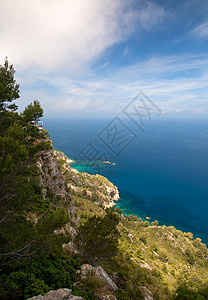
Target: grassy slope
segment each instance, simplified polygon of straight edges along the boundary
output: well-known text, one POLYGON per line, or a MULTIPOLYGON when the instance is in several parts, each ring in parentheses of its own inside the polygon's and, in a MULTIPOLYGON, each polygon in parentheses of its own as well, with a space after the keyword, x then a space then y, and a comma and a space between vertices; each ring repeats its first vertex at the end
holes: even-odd
MULTIPOLYGON (((119 229, 121 234, 119 245, 119 252, 116 257, 103 263, 104 268, 111 274, 114 272, 119 275, 118 284, 121 290, 128 291, 129 299, 137 299, 136 290, 140 286, 146 286, 153 294, 155 299, 169 299, 173 297, 178 286, 185 283, 195 293, 207 283, 208 273, 208 251, 205 245, 201 243, 200 239, 193 240, 191 233, 183 233, 172 226, 168 227, 164 226, 149 226, 148 221, 143 221, 135 216, 128 216, 120 215, 119 229)), ((82 187, 79 191, 71 190, 72 195, 80 218, 80 223, 84 223, 91 215, 105 215, 105 211, 103 208, 103 201, 107 199, 102 199, 100 191, 105 195, 105 184, 109 184, 106 178, 99 177, 83 174, 76 174, 80 181, 75 182, 73 172, 67 172, 62 161, 64 173, 68 181, 72 181, 77 188, 82 187), (83 183, 86 190, 92 190, 92 181, 94 188, 94 193, 96 193, 100 201, 95 203, 95 195, 90 197, 83 193, 83 183)))
MULTIPOLYGON (((0 279, 3 287, 0 293, 12 297, 18 292, 21 298, 46 292, 50 289, 62 287, 68 282, 67 286, 74 287, 73 282, 68 283, 69 277, 74 280, 79 263, 75 259, 69 258, 67 253, 60 262, 59 256, 63 254, 61 250, 61 245, 72 237, 54 235, 54 229, 58 229, 68 222, 68 210, 66 201, 57 196, 55 192, 47 186, 45 199, 44 201, 38 181, 39 176, 36 164, 38 159, 37 153, 52 151, 51 146, 44 137, 34 126, 28 126, 19 115, 8 113, 5 118, 4 125, 1 129, 1 181, 6 183, 1 187, 1 196, 5 201, 1 207, 2 233, 3 255, 1 259, 3 275, 0 279), (63 270, 59 280, 52 280, 54 274, 58 274, 60 267, 68 260, 76 266, 70 269, 74 276, 70 275, 68 270, 63 270), (43 264, 42 260, 51 266, 48 275, 40 277, 39 269, 43 264), (24 261, 28 254, 25 244, 30 246, 31 259, 37 253, 38 259, 24 261), (37 224, 27 216, 32 213, 37 217, 37 224), (24 249, 21 253, 22 265, 16 256, 20 254, 18 249, 24 249), (8 258, 8 264, 4 261, 8 258), (8 214, 9 218, 4 218, 8 214)), ((135 216, 126 216, 119 214, 120 218, 119 229, 121 234, 117 256, 102 263, 105 270, 112 275, 119 288, 116 298, 121 300, 130 299, 141 299, 141 293, 138 286, 146 286, 153 294, 155 299, 172 299, 179 284, 186 283, 189 289, 197 293, 206 283, 208 276, 208 251, 206 247, 199 239, 193 240, 190 233, 186 234, 172 227, 160 226, 149 226, 149 222, 140 220, 135 216)), ((78 174, 68 166, 67 159, 59 150, 54 153, 59 161, 59 168, 65 176, 66 182, 66 191, 70 192, 75 203, 81 225, 92 215, 104 216, 107 212, 104 208, 112 204, 112 198, 109 191, 117 192, 116 187, 105 178, 99 175, 95 176, 84 173, 78 174)), ((49 176, 51 184, 58 180, 57 176, 52 176, 49 165, 44 176, 49 176)), ((63 191, 65 195, 65 184, 62 182, 63 191)), ((188 296, 182 299, 197 299, 188 296)), ((207 299, 206 296, 198 299, 207 299)), ((96 299, 93 295, 90 299, 96 299)))

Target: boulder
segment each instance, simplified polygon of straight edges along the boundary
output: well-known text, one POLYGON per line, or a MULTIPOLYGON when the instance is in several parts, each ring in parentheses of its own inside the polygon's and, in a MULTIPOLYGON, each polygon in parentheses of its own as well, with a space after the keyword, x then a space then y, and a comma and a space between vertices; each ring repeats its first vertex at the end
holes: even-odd
POLYGON ((79 252, 77 250, 75 245, 70 241, 69 243, 65 244, 63 244, 63 249, 64 249, 70 252, 72 255, 79 254, 79 252))
POLYGON ((43 296, 41 295, 35 296, 31 298, 27 299, 30 300, 63 300, 67 299, 74 300, 85 300, 81 297, 71 295, 71 290, 66 288, 61 288, 63 289, 53 290, 49 291, 48 293, 43 296))
POLYGON ((113 295, 105 295, 100 298, 102 300, 117 300, 117 298, 113 295))
POLYGON ((149 264, 144 261, 140 263, 139 262, 139 266, 142 268, 145 268, 151 270, 152 270, 152 268, 149 264))
POLYGON ((143 294, 145 298, 143 299, 148 300, 154 300, 153 297, 152 293, 150 293, 152 292, 148 290, 145 286, 143 286, 139 287, 139 288, 143 294))
POLYGON ((132 244, 134 242, 133 235, 129 233, 128 236, 132 244))
POLYGON ((77 272, 80 274, 80 278, 81 280, 85 280, 88 277, 92 275, 93 275, 104 282, 105 282, 109 289, 110 290, 115 291, 119 288, 117 286, 105 271, 101 266, 95 267, 92 266, 88 264, 85 264, 81 266, 81 270, 77 272))

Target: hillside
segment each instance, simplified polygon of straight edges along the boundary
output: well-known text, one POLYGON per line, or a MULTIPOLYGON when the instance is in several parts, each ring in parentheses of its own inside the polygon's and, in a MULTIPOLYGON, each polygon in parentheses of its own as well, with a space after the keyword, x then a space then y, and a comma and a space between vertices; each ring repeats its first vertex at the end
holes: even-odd
POLYGON ((125 216, 122 211, 114 206, 114 201, 119 200, 119 193, 117 188, 103 176, 84 173, 79 173, 69 165, 70 160, 60 151, 55 150, 46 130, 40 132, 37 126, 28 123, 23 117, 11 112, 3 112, 1 116, 1 134, 0 138, 1 164, 1 288, 1 297, 5 299, 24 299, 39 294, 45 293, 52 289, 63 288, 71 288, 75 295, 79 295, 86 299, 104 299, 104 294, 110 295, 120 299, 142 299, 149 293, 153 299, 180 299, 180 295, 185 295, 182 299, 207 299, 208 257, 208 251, 205 244, 201 243, 200 239, 193 239, 192 233, 184 233, 173 227, 159 226, 157 220, 150 225, 148 221, 144 221, 134 216, 125 216), (77 272, 83 263, 88 263, 100 266, 107 272, 117 287, 113 290, 108 288, 101 279, 88 272, 84 280, 79 277, 77 272))
POLYGON ((38 100, 35 100, 26 107, 22 114, 15 112, 17 105, 11 102, 19 97, 19 86, 14 79, 14 70, 6 58, 4 66, 0 66, 0 229, 0 299, 26 299, 39 295, 36 299, 79 299, 90 300, 103 299, 120 300, 143 299, 208 299, 208 249, 199 238, 194 239, 192 233, 184 233, 171 226, 160 226, 157 221, 150 223, 132 215, 124 215, 121 209, 115 207, 115 201, 119 201, 119 191, 109 180, 100 175, 91 175, 87 173, 79 173, 70 166, 71 160, 62 152, 54 149, 48 131, 38 126, 38 121, 43 115, 43 110, 38 100))
POLYGON ((74 180, 74 171, 66 162, 62 161, 62 171, 65 175, 66 181, 69 180, 68 188, 72 188, 71 193, 74 200, 81 224, 85 223, 90 216, 95 215, 104 215, 110 210, 115 212, 119 217, 119 223, 118 227, 121 235, 119 241, 118 253, 111 261, 101 263, 110 274, 119 274, 119 280, 120 288, 116 294, 123 299, 139 299, 139 286, 145 286, 152 292, 154 299, 170 299, 175 297, 176 289, 179 294, 187 293, 187 299, 192 299, 191 293, 198 294, 200 290, 206 289, 205 295, 207 295, 208 257, 208 251, 205 244, 203 244, 199 238, 194 239, 191 233, 184 233, 172 226, 159 226, 157 221, 152 222, 151 227, 148 221, 144 221, 132 215, 125 216, 120 209, 114 207, 110 208, 106 208, 106 200, 100 195, 107 194, 108 189, 105 185, 106 179, 98 175, 90 175, 86 173, 76 174, 80 181, 74 180), (97 187, 97 194, 100 201, 96 201, 96 197, 88 192, 91 188, 91 180, 97 187), (83 181, 85 182, 84 189, 82 189, 83 181), (73 182, 73 187, 70 183, 73 182), (125 292, 128 296, 125 297, 125 292))

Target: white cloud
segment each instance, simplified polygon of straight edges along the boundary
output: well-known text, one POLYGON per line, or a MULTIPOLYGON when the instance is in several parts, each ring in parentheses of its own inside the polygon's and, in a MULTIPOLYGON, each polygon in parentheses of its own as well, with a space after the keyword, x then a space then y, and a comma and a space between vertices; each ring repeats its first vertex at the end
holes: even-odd
MULTIPOLYGON (((207 84, 208 80, 208 57, 184 56, 171 56, 169 57, 154 57, 130 67, 124 67, 117 70, 113 70, 103 77, 98 77, 92 72, 86 76, 79 78, 64 78, 58 75, 53 78, 44 78, 44 82, 50 87, 43 90, 36 90, 36 96, 43 104, 46 114, 60 114, 86 113, 84 112, 103 114, 116 114, 122 110, 141 90, 164 112, 170 111, 175 112, 179 110, 188 112, 193 111, 203 113, 208 113, 208 88, 207 84), (49 90, 55 90, 55 93, 49 94, 49 90), (183 76, 188 73, 190 76, 183 76)), ((34 92, 30 89, 34 85, 34 81, 28 80, 27 85, 25 82, 23 98, 27 100, 34 96, 34 92)))
POLYGON ((147 1, 141 11, 139 20, 141 27, 147 31, 149 31, 153 27, 159 23, 163 20, 167 13, 164 9, 163 7, 160 7, 154 3, 149 1, 147 1))
POLYGON ((64 0, 60 1, 56 0, 1 0, 0 5, 0 37, 1 43, 0 56, 5 58, 6 54, 14 64, 23 67, 32 68, 44 71, 64 70, 69 73, 84 68, 90 62, 97 57, 107 48, 113 44, 119 42, 127 37, 134 29, 134 23, 137 15, 123 0, 105 1, 91 0, 86 1, 80 0, 64 0))
MULTIPOLYGON (((17 71, 17 80, 20 84, 22 93, 18 104, 23 111, 25 105, 35 97, 39 99, 48 113, 57 114, 90 111, 106 113, 108 112, 115 113, 122 109, 126 103, 142 90, 166 110, 186 109, 207 110, 208 57, 182 56, 152 57, 133 66, 122 68, 118 70, 112 69, 112 63, 107 60, 99 69, 100 74, 106 69, 110 70, 105 77, 100 77, 91 69, 91 65, 111 46, 125 40, 133 33, 141 30, 150 31, 163 21, 168 14, 163 8, 150 1, 137 0, 138 8, 133 8, 133 1, 113 0, 61 0, 0 0, 0 57, 8 56, 17 71)), ((208 23, 203 23, 192 31, 197 37, 208 37, 208 23)), ((123 55, 129 51, 127 47, 123 55)))
POLYGON ((208 38, 208 23, 206 22, 204 23, 203 23, 198 26, 191 31, 191 33, 195 36, 199 38, 208 38))
POLYGON ((0 57, 8 56, 19 70, 32 69, 38 73, 43 71, 50 72, 64 72, 68 74, 87 68, 92 61, 96 59, 109 47, 124 40, 131 34, 137 30, 138 24, 145 30, 149 30, 158 23, 160 22, 165 13, 164 9, 151 2, 147 2, 137 1, 141 4, 138 10, 132 8, 132 0, 128 1, 120 0, 86 0, 61 0, 0 0, 0 38, 1 44, 0 53, 0 57))

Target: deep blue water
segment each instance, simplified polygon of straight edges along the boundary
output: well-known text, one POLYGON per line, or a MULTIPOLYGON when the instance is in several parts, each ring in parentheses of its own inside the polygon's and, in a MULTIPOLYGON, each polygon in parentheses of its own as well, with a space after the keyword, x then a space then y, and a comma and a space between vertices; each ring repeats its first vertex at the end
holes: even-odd
POLYGON ((55 148, 64 151, 66 155, 79 161, 72 166, 81 171, 87 171, 91 173, 100 173, 105 176, 119 188, 121 199, 118 204, 125 212, 135 214, 142 218, 151 217, 150 221, 157 219, 161 225, 173 225, 178 229, 194 233, 195 237, 199 237, 208 244, 208 119, 187 119, 166 119, 162 117, 146 121, 143 132, 136 126, 126 119, 121 119, 130 130, 128 138, 133 140, 133 134, 138 136, 124 149, 125 142, 119 144, 119 139, 110 145, 111 150, 105 145, 110 144, 110 140, 105 140, 106 144, 97 135, 103 131, 111 120, 103 119, 88 119, 74 118, 66 120, 62 119, 44 120, 44 127, 49 130, 55 148), (99 153, 95 155, 94 161, 86 161, 90 153, 86 147, 90 141, 99 153), (107 160, 116 163, 115 166, 104 164, 99 160, 104 160, 104 153, 107 160), (120 154, 116 155, 120 150, 122 150, 120 154))

